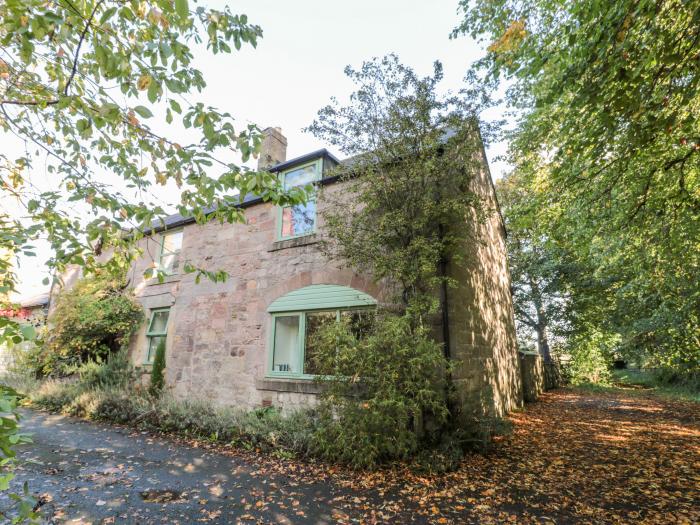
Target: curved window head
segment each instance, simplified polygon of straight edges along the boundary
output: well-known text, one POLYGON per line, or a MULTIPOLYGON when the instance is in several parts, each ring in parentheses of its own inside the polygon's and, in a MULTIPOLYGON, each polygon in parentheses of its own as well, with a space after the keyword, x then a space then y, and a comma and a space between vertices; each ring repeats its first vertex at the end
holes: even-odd
POLYGON ((314 334, 328 324, 347 319, 353 332, 360 336, 367 332, 373 321, 377 301, 367 294, 348 287, 333 285, 313 285, 289 293, 273 302, 268 309, 272 316, 272 321, 267 375, 286 377, 310 377, 316 374, 314 355, 316 351, 313 345, 314 334))

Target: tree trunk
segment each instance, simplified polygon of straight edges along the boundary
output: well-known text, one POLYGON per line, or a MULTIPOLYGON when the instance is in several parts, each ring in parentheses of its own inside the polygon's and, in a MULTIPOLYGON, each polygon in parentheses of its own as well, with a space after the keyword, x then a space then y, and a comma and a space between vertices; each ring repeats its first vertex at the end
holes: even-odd
POLYGON ((545 362, 549 362, 552 360, 545 326, 540 325, 536 328, 537 336, 537 341, 538 351, 543 358, 545 362))
POLYGON ((535 328, 537 335, 538 352, 541 354, 546 363, 551 361, 551 355, 546 331, 548 324, 547 318, 540 289, 537 282, 529 275, 529 281, 532 299, 534 304, 537 317, 537 323, 535 328))

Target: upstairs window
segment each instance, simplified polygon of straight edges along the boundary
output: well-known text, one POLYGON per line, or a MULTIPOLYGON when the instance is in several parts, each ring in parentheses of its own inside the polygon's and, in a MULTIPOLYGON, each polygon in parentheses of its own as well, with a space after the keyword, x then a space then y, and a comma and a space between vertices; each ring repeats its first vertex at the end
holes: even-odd
MULTIPOLYGON (((283 207, 280 214, 278 238, 285 239, 297 237, 310 234, 315 232, 316 224, 316 199, 314 193, 305 204, 283 207)), ((286 191, 295 187, 305 187, 319 180, 320 174, 321 160, 299 167, 297 167, 282 174, 284 187, 286 191)))
POLYGON ((152 310, 150 319, 146 334, 148 343, 146 355, 146 363, 152 363, 154 359, 159 344, 166 342, 169 316, 169 308, 162 308, 160 309, 152 310))
POLYGON ((180 266, 180 259, 183 235, 183 230, 177 231, 165 232, 162 234, 158 268, 167 274, 174 274, 178 273, 180 266))

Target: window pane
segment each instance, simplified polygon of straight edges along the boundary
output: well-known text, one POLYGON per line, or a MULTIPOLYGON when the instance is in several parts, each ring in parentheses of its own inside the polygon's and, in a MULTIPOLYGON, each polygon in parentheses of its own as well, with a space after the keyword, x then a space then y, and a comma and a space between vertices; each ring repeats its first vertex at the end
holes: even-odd
POLYGON ((147 362, 151 362, 154 360, 157 348, 161 341, 166 342, 166 336, 155 336, 153 337, 149 337, 149 343, 147 357, 147 362))
POLYGON ((313 336, 317 333, 319 329, 331 323, 335 323, 337 319, 337 311, 325 312, 310 313, 306 314, 305 352, 304 359, 304 373, 309 374, 317 374, 320 372, 315 362, 316 349, 313 345, 313 336))
POLYGON ((167 330, 167 325, 169 314, 169 310, 161 310, 153 313, 152 316, 151 321, 148 332, 151 333, 164 334, 167 330))
POLYGON ((174 232, 166 233, 164 237, 163 244, 163 252, 166 253, 166 252, 170 253, 180 251, 182 246, 183 230, 174 232))
POLYGON ((299 324, 300 318, 297 314, 290 316, 279 316, 275 318, 275 330, 273 354, 273 362, 272 369, 276 372, 298 372, 295 365, 298 361, 299 347, 299 324))
POLYGON ((179 267, 180 254, 182 243, 183 233, 181 230, 176 232, 168 233, 164 236, 160 262, 161 269, 168 273, 175 273, 179 267))
POLYGON ((341 312, 341 317, 348 320, 350 324, 350 329, 356 338, 360 339, 370 333, 375 319, 375 314, 374 310, 350 310, 341 312))
POLYGON ((302 204, 290 207, 283 208, 282 213, 282 237, 288 237, 301 235, 313 232, 316 218, 316 205, 315 201, 310 201, 305 204, 302 204))
POLYGON ((284 186, 286 190, 297 186, 304 186, 313 182, 316 180, 316 165, 314 164, 285 173, 284 186))
POLYGON ((172 253, 170 254, 164 253, 161 257, 160 268, 167 273, 172 273, 176 272, 179 266, 179 253, 172 253))

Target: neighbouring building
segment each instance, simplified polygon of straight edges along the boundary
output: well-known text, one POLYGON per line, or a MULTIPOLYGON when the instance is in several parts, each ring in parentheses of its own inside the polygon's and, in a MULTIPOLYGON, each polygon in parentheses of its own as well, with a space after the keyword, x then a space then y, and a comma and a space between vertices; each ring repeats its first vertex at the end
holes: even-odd
MULTIPOLYGON (((32 325, 36 329, 43 327, 46 323, 49 304, 49 293, 44 293, 38 295, 22 298, 15 304, 4 309, 0 309, 0 317, 4 317, 12 320, 24 325, 32 325)), ((19 351, 26 351, 34 346, 34 341, 26 341, 16 345, 4 344, 0 344, 0 375, 4 374, 13 363, 19 351)))
MULTIPOLYGON (((146 311, 146 322, 129 344, 132 362, 147 373, 159 342, 166 339, 166 383, 175 396, 203 398, 214 403, 249 408, 272 405, 288 410, 314 402, 318 389, 308 362, 308 336, 322 321, 348 315, 361 322, 363 311, 387 300, 387 292, 369 277, 331 263, 321 254, 318 243, 325 233, 322 215, 325 192, 343 191, 343 185, 327 175, 340 161, 324 149, 286 160, 287 141, 278 128, 267 128, 258 165, 279 175, 287 187, 317 181, 325 191, 305 205, 281 208, 253 197, 244 200, 246 224, 195 223, 194 219, 173 214, 151 236, 140 241, 144 255, 129 271, 130 286, 146 311), (195 282, 195 276, 182 271, 185 260, 196 266, 225 270, 230 277, 223 283, 195 282), (144 271, 155 263, 169 274, 163 282, 143 278, 144 271)), ((522 404, 522 392, 504 238, 505 234, 485 156, 473 188, 493 209, 486 221, 454 226, 474 229, 479 242, 464 246, 463 262, 447 269, 459 284, 448 291, 450 349, 458 364, 453 375, 465 409, 500 415, 522 404)), ((68 286, 76 274, 64 276, 68 286)))

